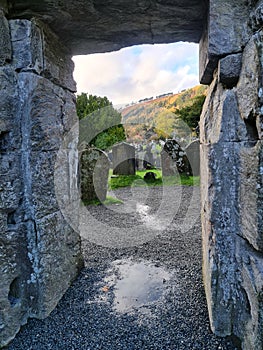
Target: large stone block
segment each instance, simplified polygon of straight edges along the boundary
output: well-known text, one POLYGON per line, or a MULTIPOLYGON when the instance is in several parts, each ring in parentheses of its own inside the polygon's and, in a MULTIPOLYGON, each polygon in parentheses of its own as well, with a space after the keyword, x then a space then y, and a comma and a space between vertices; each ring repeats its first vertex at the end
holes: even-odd
POLYGON ((236 308, 236 321, 232 330, 243 339, 243 349, 261 350, 263 347, 263 335, 262 331, 263 325, 263 260, 262 255, 257 252, 244 240, 240 239, 237 244, 236 255, 239 267, 239 273, 241 285, 245 299, 245 303, 236 308))
POLYGON ((239 54, 235 54, 229 55, 219 60, 219 82, 223 84, 225 87, 229 88, 233 88, 237 83, 239 79, 242 65, 242 53, 237 53, 239 54))
MULTIPOLYGON (((260 61, 258 52, 258 48, 256 42, 255 37, 252 37, 246 46, 243 55, 242 68, 239 81, 237 87, 237 95, 239 108, 241 116, 245 121, 253 127, 253 120, 256 127, 256 118, 257 110, 259 105, 260 71, 260 61)), ((258 133, 255 129, 254 132, 258 133)), ((257 135, 255 135, 255 136, 257 140, 257 135)), ((251 131, 253 134, 253 129, 251 131)))
POLYGON ((249 8, 247 0, 235 0, 231 1, 225 0, 210 0, 209 5, 207 29, 203 32, 203 36, 200 42, 200 81, 204 84, 210 84, 213 79, 213 73, 217 66, 219 59, 225 56, 236 53, 242 52, 243 48, 249 40, 250 30, 248 25, 249 19, 249 8))
POLYGON ((12 58, 12 64, 17 71, 32 71, 47 78, 59 86, 61 86, 73 92, 76 92, 76 84, 72 76, 72 72, 74 68, 74 64, 71 58, 71 54, 66 49, 61 42, 50 30, 48 26, 39 21, 31 20, 33 21, 17 19, 15 20, 10 20, 9 23, 11 35, 13 55, 12 58))
POLYGON ((76 83, 74 80, 72 73, 74 69, 74 64, 71 58, 72 56, 71 52, 67 50, 65 46, 62 44, 61 39, 56 36, 49 28, 49 27, 38 21, 36 25, 40 26, 43 31, 44 40, 43 41, 43 47, 44 65, 43 76, 49 79, 57 85, 61 86, 73 92, 76 92, 76 83))
POLYGON ((73 54, 88 54, 98 52, 105 52, 114 50, 118 50, 123 47, 137 44, 173 42, 183 40, 191 42, 198 42, 202 33, 203 23, 206 17, 207 1, 188 0, 186 5, 185 0, 168 1, 166 0, 142 0, 134 2, 128 2, 124 0, 113 1, 107 2, 86 0, 70 1, 65 0, 31 1, 17 0, 10 3, 8 17, 11 18, 36 18, 48 24, 53 32, 56 33, 65 46, 68 46, 73 54))
POLYGON ((235 305, 235 295, 238 284, 236 272, 237 266, 235 259, 235 254, 236 236, 239 232, 238 203, 236 199, 238 195, 238 151, 236 143, 222 142, 221 144, 205 145, 201 145, 201 176, 202 180, 201 189, 201 196, 202 206, 201 210, 202 220, 203 244, 203 274, 211 325, 212 330, 217 334, 223 336, 231 335, 234 321, 232 316, 235 305))
POLYGON ((29 134, 28 145, 33 151, 52 151, 59 150, 66 137, 66 135, 78 122, 78 120, 75 108, 75 98, 73 94, 56 85, 46 78, 40 77, 32 73, 20 73, 18 78, 19 90, 19 94, 23 97, 21 109, 22 118, 24 119, 24 124, 25 128, 24 133, 29 134))
POLYGON ((37 300, 36 290, 34 286, 27 284, 31 277, 31 265, 27 253, 26 229, 23 224, 15 223, 11 221, 7 213, 0 212, 0 227, 1 233, 4 232, 5 234, 0 234, 0 272, 1 278, 0 301, 0 347, 7 344, 15 335, 19 331, 21 324, 25 324, 28 318, 34 309, 38 299, 37 300))
POLYGON ((243 57, 243 65, 239 81, 236 88, 229 90, 219 83, 216 76, 210 88, 201 118, 200 126, 201 130, 201 180, 203 251, 203 266, 205 287, 210 317, 211 327, 215 333, 222 336, 233 334, 240 338, 244 349, 262 349, 262 290, 263 270, 259 268, 262 261, 262 198, 262 142, 258 140, 258 135, 256 123, 258 116, 258 91, 259 83, 257 79, 259 72, 257 50, 254 39, 247 45, 243 57), (248 92, 249 79, 252 79, 253 92, 248 92), (258 260, 252 268, 252 260, 258 260), (247 105, 245 98, 247 94, 247 105))
POLYGON ((43 70, 44 59, 43 56, 43 47, 42 34, 40 29, 32 22, 28 20, 22 20, 18 19, 9 21, 10 31, 11 32, 12 48, 13 55, 12 56, 12 64, 17 72, 24 71, 33 71, 40 75, 43 70))
POLYGON ((213 144, 221 141, 228 142, 239 142, 251 139, 244 121, 242 120, 235 89, 229 90, 225 90, 222 85, 217 83, 217 78, 215 78, 209 89, 208 95, 204 105, 203 112, 200 121, 200 141, 204 144, 213 144))
POLYGON ((263 158, 263 144, 261 140, 257 143, 252 143, 244 144, 240 149, 239 157, 240 159, 240 183, 239 198, 238 198, 240 209, 240 218, 241 224, 240 233, 244 239, 246 239, 254 248, 256 250, 263 252, 263 170, 262 166, 263 158))
POLYGON ((38 245, 39 267, 40 274, 38 279, 39 287, 39 304, 38 317, 43 318, 47 317, 57 304, 63 294, 64 294, 83 266, 83 262, 80 247, 80 235, 72 229, 61 213, 59 211, 36 221, 36 223, 38 234, 38 245))
MULTIPOLYGON (((10 22, 13 50, 12 63, 0 68, 0 153, 1 157, 0 174, 0 271, 1 277, 0 300, 0 346, 7 344, 19 330, 20 326, 27 322, 28 317, 45 317, 50 313, 75 277, 83 263, 81 253, 78 230, 78 218, 76 214, 73 228, 62 214, 63 209, 57 197, 55 178, 56 169, 63 169, 65 177, 60 179, 66 186, 60 194, 66 196, 70 203, 74 192, 76 202, 77 180, 77 154, 78 134, 75 127, 72 136, 70 131, 76 123, 75 96, 69 91, 73 87, 72 66, 70 62, 64 70, 64 63, 52 61, 48 46, 48 40, 43 39, 48 29, 32 21, 24 20, 15 20, 10 22), (57 162, 57 157, 61 148, 68 154, 65 160, 57 162), (41 74, 50 78, 41 77, 41 74), (57 80, 61 79, 62 85, 57 80)), ((59 61, 65 54, 60 45, 61 54, 55 53, 59 61)), ((65 56, 65 61, 69 62, 69 56, 65 56)), ((56 45, 55 37, 52 44, 56 45)))

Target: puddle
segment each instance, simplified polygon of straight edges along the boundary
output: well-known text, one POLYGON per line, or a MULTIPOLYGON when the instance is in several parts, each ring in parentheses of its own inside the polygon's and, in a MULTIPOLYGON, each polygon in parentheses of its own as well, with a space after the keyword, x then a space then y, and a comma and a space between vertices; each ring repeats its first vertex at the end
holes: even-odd
POLYGON ((141 308, 152 304, 153 303, 158 301, 163 295, 168 286, 167 283, 170 279, 170 274, 162 268, 154 266, 151 262, 145 261, 134 262, 128 259, 126 260, 117 260, 113 262, 112 267, 109 271, 109 275, 104 280, 105 285, 104 288, 104 292, 113 292, 113 307, 116 312, 126 313, 131 311, 135 308, 141 308))

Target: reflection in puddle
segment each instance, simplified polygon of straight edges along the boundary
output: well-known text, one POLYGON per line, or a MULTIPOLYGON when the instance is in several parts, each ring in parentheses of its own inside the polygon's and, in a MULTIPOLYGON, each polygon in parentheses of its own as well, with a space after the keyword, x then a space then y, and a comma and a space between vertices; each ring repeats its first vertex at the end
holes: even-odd
POLYGON ((114 292, 114 309, 119 312, 127 312, 132 311, 133 308, 137 308, 148 305, 159 300, 162 296, 166 288, 166 283, 170 278, 170 274, 162 268, 154 266, 153 264, 145 261, 133 262, 130 260, 117 260, 113 262, 113 266, 109 271, 109 275, 105 278, 104 283, 114 292))

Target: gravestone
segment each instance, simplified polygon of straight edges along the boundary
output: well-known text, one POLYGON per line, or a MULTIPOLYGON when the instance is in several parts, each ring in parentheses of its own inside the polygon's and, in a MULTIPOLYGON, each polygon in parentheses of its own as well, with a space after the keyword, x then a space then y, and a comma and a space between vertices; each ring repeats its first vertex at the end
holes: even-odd
POLYGON ((196 141, 191 142, 185 149, 186 154, 188 159, 189 160, 193 175, 195 176, 199 176, 200 174, 200 144, 199 140, 194 140, 196 141))
POLYGON ((171 139, 170 139, 166 141, 166 142, 161 153, 162 172, 163 176, 171 176, 180 174, 191 175, 192 175, 190 163, 189 162, 185 152, 175 140, 171 139))
POLYGON ((113 146, 112 150, 113 160, 113 174, 116 175, 135 175, 135 147, 128 144, 128 143, 123 142, 113 146))
POLYGON ((151 147, 149 144, 146 149, 146 151, 144 159, 146 163, 146 168, 150 168, 154 166, 154 162, 153 155, 151 148, 151 147))
POLYGON ((80 153, 80 183, 81 197, 82 201, 86 202, 90 202, 96 200, 103 202, 106 198, 107 192, 107 186, 110 166, 110 162, 106 154, 102 151, 98 149, 86 146, 80 153))
POLYGON ((136 169, 140 171, 144 170, 144 160, 145 152, 141 151, 142 152, 138 152, 136 156, 136 169))

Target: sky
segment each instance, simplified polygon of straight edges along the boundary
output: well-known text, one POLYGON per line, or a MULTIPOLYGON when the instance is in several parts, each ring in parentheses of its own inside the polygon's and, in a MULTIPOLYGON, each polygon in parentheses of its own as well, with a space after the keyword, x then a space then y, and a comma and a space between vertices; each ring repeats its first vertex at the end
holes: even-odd
POLYGON ((101 96, 107 96, 110 101, 116 106, 126 104, 137 101, 144 98, 154 97, 158 95, 171 92, 176 93, 199 84, 198 61, 198 44, 178 42, 180 43, 166 44, 144 45, 128 47, 111 53, 95 54, 84 56, 76 56, 73 58, 75 65, 74 77, 77 83, 77 94, 84 92, 90 94, 101 96))

